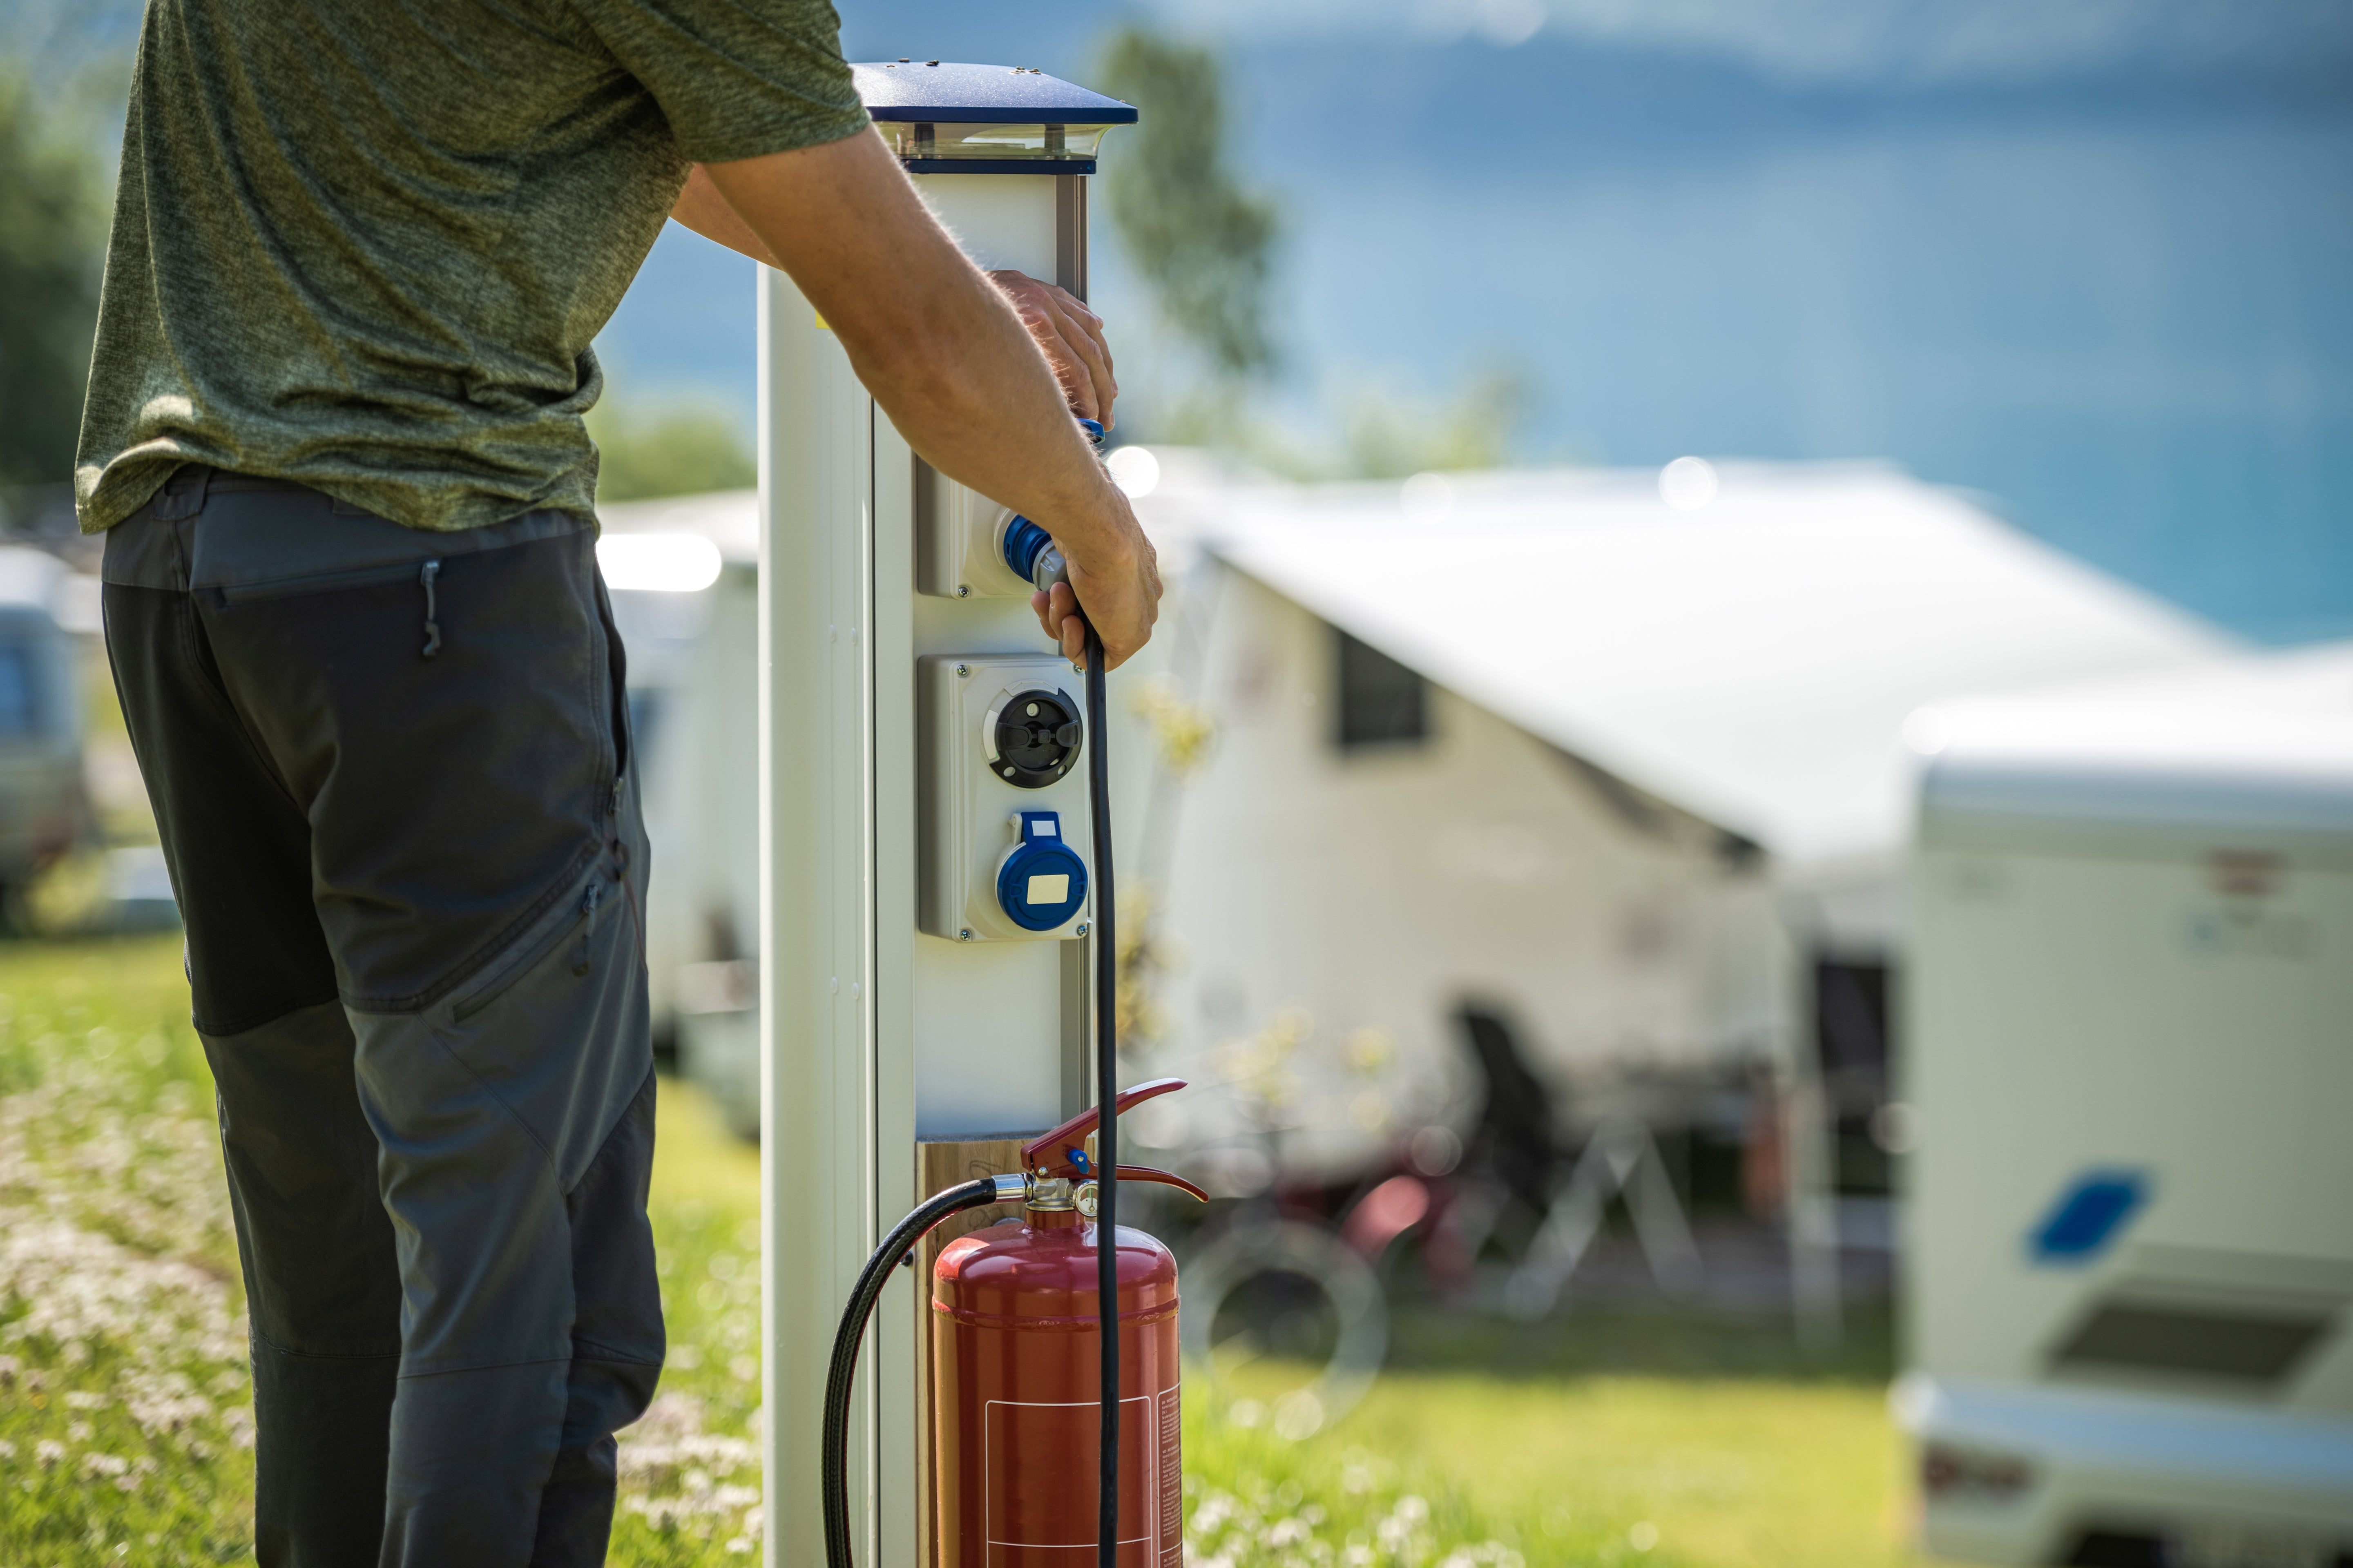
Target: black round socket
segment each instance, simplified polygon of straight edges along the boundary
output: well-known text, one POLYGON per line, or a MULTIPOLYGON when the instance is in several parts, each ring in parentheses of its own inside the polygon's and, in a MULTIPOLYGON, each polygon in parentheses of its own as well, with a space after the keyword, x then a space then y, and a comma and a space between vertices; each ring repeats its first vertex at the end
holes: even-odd
POLYGON ((1084 729, 1071 700, 1055 691, 1030 689, 1008 699, 997 713, 994 737, 996 759, 990 765, 998 778, 1019 788, 1033 789, 1054 784, 1068 773, 1079 752, 1084 729))

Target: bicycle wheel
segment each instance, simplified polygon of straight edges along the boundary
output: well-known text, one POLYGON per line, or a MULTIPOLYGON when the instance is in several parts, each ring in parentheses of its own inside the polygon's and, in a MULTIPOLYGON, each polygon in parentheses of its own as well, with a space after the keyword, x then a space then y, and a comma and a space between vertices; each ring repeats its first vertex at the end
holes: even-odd
POLYGON ((1256 1362, 1321 1366, 1304 1382, 1252 1375, 1250 1393, 1272 1394, 1264 1403, 1276 1433, 1296 1441, 1337 1420, 1364 1397, 1385 1359, 1388 1330, 1385 1293, 1373 1269, 1329 1232, 1295 1221, 1263 1221, 1226 1231, 1185 1262, 1182 1272, 1180 1340, 1186 1357, 1243 1412, 1261 1401, 1238 1396, 1234 1374, 1256 1362))

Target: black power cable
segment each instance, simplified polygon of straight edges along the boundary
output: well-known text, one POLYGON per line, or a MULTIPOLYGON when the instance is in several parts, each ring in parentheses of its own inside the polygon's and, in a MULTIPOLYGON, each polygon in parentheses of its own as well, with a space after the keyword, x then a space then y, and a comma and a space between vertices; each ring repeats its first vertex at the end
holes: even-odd
POLYGON ((900 1260, 934 1226, 955 1213, 1003 1201, 1006 1195, 993 1178, 980 1178, 936 1194, 914 1209, 892 1230, 866 1263, 836 1333, 828 1372, 823 1415, 821 1476, 828 1568, 853 1568, 847 1472, 847 1441, 852 1387, 860 1348, 871 1313, 900 1260))
POLYGON ((1088 621, 1085 632, 1085 696, 1089 747, 1090 823, 1095 865, 1095 1070, 1099 1102, 1095 1166, 1099 1330, 1101 1337, 1101 1443, 1099 1467, 1098 1568, 1116 1568, 1118 1533, 1121 1389, 1119 1342, 1117 1218, 1117 1085, 1116 1029, 1118 973, 1107 741, 1106 658, 1099 634, 1088 621))

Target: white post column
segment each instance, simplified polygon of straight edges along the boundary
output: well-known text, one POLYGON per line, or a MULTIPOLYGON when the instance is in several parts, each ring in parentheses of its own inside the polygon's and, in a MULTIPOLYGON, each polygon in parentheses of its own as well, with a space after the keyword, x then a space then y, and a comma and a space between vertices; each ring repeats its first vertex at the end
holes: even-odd
MULTIPOLYGON (((824 1563, 819 1473, 821 1413, 828 1359, 837 1318, 876 1236, 874 893, 871 405, 839 347, 786 275, 763 268, 759 290, 761 542, 759 576, 760 799, 764 1384, 766 1562, 807 1568, 824 1563)), ((879 1562, 871 1525, 873 1398, 869 1379, 849 1444, 853 1513, 867 1522, 855 1547, 862 1561, 879 1562)))

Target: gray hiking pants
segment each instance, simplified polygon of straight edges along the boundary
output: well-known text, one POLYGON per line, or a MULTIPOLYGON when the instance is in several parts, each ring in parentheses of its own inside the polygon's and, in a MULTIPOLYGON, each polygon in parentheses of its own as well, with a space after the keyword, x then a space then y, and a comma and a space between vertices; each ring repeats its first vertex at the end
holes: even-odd
POLYGON ((195 1022, 211 1063, 248 1304, 258 1429, 257 1549, 264 1568, 496 1568, 602 1563, 614 1504, 616 1432, 650 1401, 664 1350, 647 1198, 654 1096, 640 921, 648 858, 631 776, 621 651, 585 526, 554 512, 452 536, 411 531, 300 488, 190 468, 108 537, 103 576, 108 648, 185 923, 195 1022))

